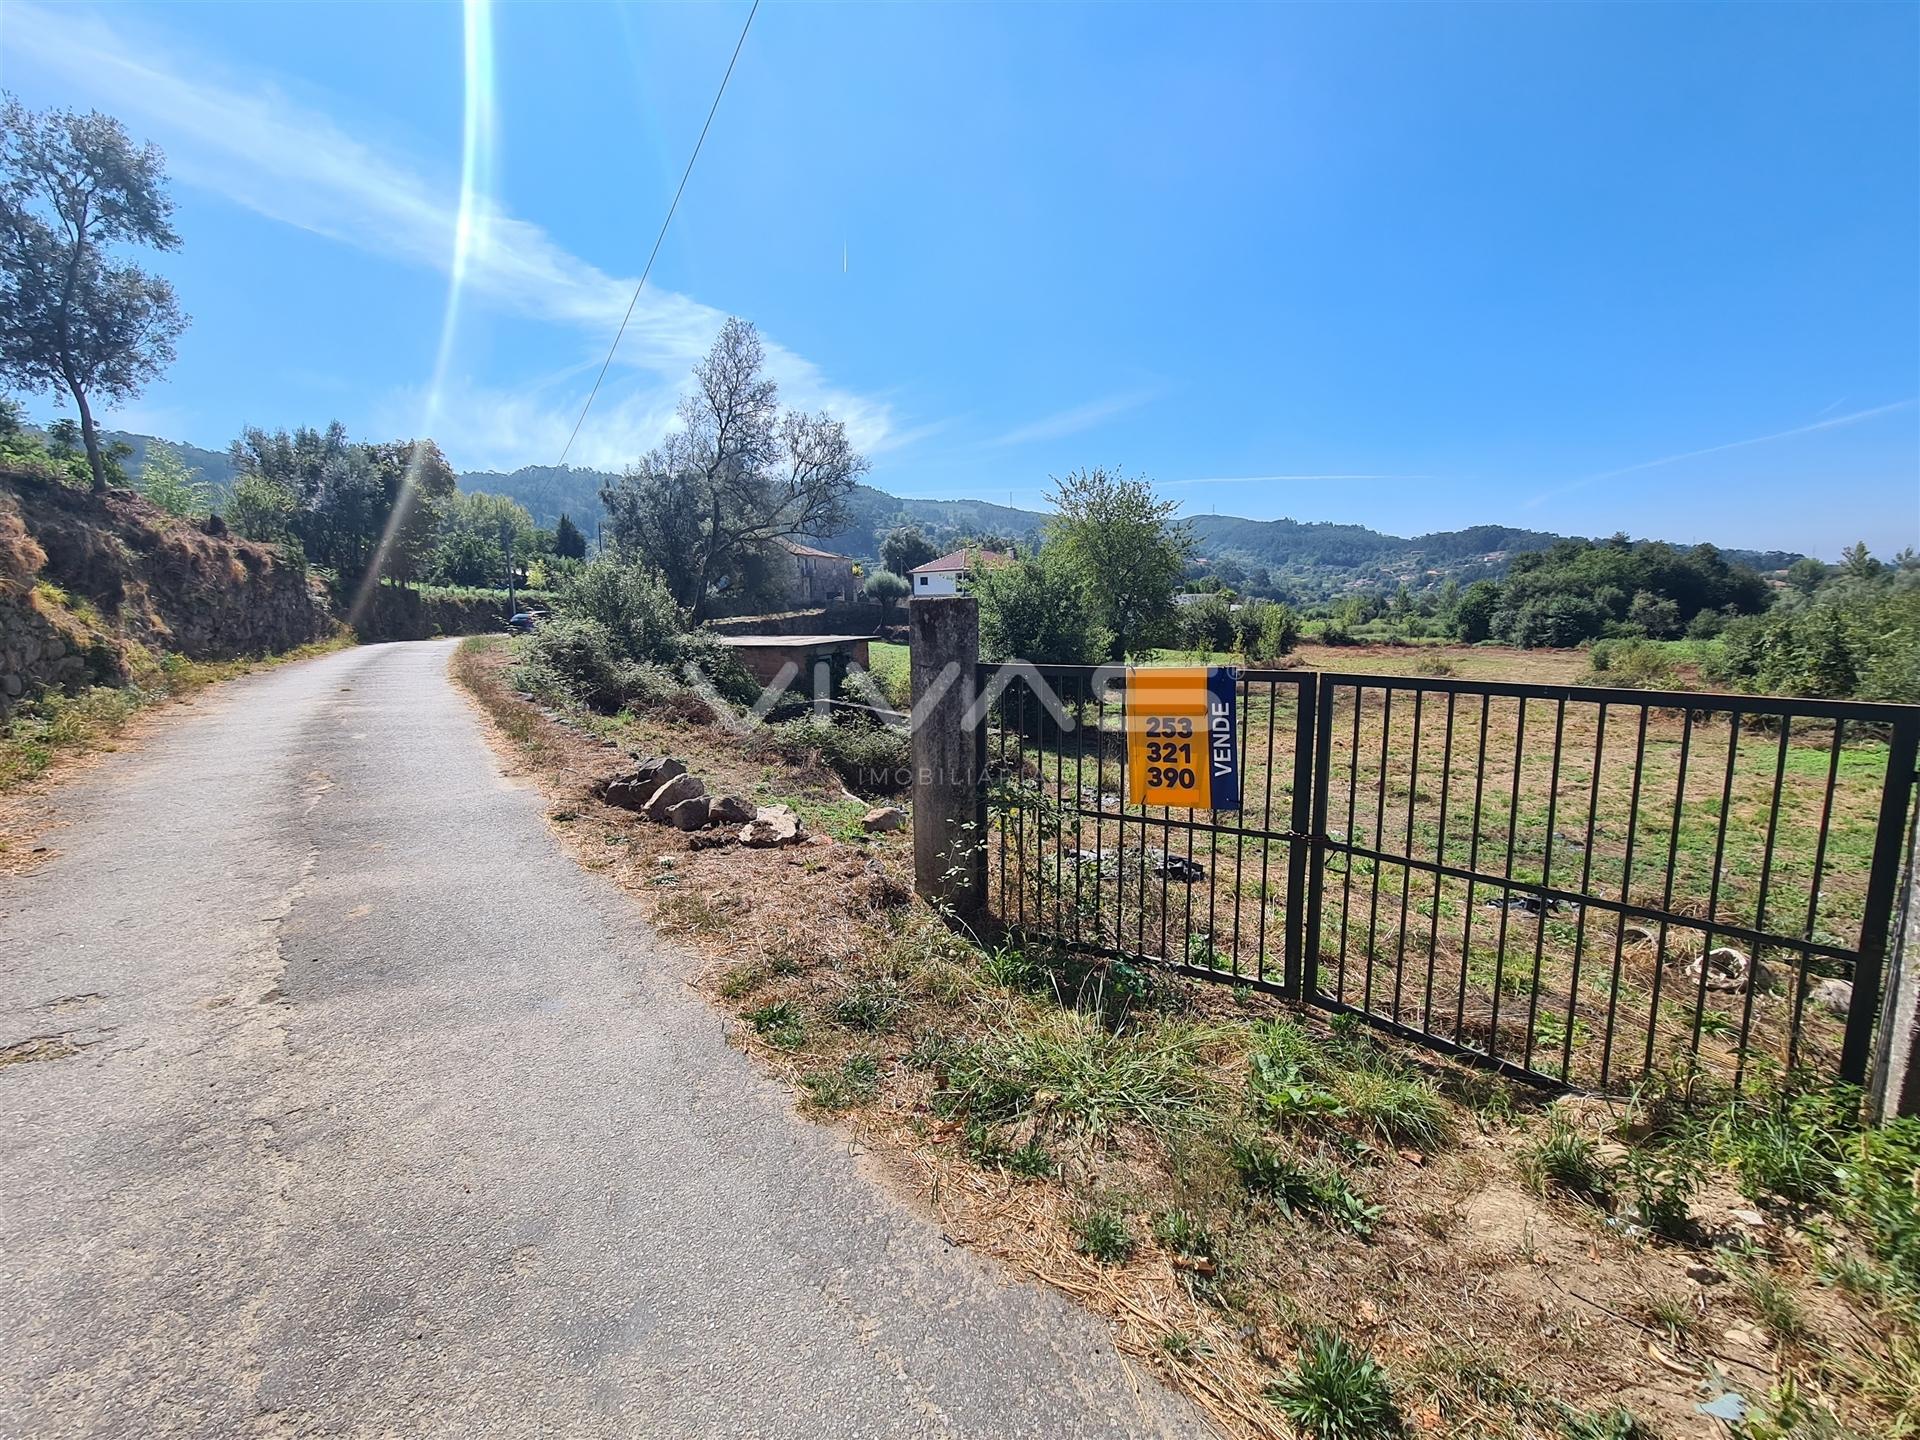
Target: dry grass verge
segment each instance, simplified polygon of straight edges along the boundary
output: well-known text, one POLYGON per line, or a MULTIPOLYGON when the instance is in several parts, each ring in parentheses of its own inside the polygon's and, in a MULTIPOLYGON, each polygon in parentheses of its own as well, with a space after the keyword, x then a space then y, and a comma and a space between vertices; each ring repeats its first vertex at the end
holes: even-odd
POLYGON ((1780 1199, 1743 1122, 1717 1140, 1652 1089, 1629 1107, 1542 1097, 1250 993, 1116 964, 976 945, 909 897, 910 840, 860 835, 855 801, 823 767, 791 764, 685 715, 601 717, 538 710, 511 690, 505 645, 484 639, 463 645, 455 670, 488 715, 505 760, 542 786, 553 828, 580 861, 621 885, 661 929, 707 960, 696 984, 734 1020, 732 1040, 793 1086, 803 1112, 844 1126, 906 1198, 933 1213, 946 1236, 1051 1284, 1107 1318, 1120 1348, 1195 1401, 1226 1436, 1668 1437, 1911 1434, 1920 1422, 1909 1347, 1910 1299, 1862 1278, 1873 1266, 1830 1218, 1780 1199), (815 838, 787 852, 711 846, 594 801, 590 786, 620 763, 619 749, 676 754, 715 788, 796 806, 815 838), (1753 1404, 1749 1428, 1735 1432, 1697 1408, 1730 1389, 1753 1404), (1850 1289, 1833 1283, 1845 1254, 1866 1267, 1850 1289))

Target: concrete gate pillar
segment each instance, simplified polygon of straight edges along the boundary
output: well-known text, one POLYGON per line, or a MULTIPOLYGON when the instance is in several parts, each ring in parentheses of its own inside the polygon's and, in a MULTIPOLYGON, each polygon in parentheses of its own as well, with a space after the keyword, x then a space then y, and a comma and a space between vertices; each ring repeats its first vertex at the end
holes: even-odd
POLYGON ((977 601, 967 596, 912 598, 907 604, 911 659, 914 869, 916 893, 974 929, 984 917, 986 890, 986 838, 980 822, 980 732, 967 722, 976 699, 979 641, 977 601))

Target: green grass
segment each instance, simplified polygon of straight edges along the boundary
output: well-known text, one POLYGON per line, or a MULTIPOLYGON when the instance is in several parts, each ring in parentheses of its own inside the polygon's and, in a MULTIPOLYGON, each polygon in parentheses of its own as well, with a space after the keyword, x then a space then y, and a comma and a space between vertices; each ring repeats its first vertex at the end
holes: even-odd
POLYGON ((1323 1041, 1295 1022, 1278 1018, 1260 1027, 1249 1061, 1249 1098, 1256 1112, 1284 1127, 1326 1128, 1337 1123, 1384 1144, 1433 1152, 1452 1137, 1453 1127, 1447 1104, 1431 1084, 1365 1036, 1350 1035, 1323 1041))
POLYGON ((1330 1330, 1318 1329, 1300 1349, 1294 1369, 1268 1391, 1269 1400, 1283 1413, 1299 1435, 1316 1440, 1383 1440, 1403 1433, 1403 1426, 1386 1371, 1371 1354, 1330 1330))
POLYGON ((777 1047, 786 1050, 797 1050, 806 1042, 806 1018, 797 1005, 789 1001, 776 1001, 747 1012, 743 1017, 755 1031, 777 1047))
POLYGON ((834 1008, 834 1018, 840 1023, 851 1028, 877 1033, 888 1031, 905 1005, 906 997, 897 981, 887 977, 866 977, 856 981, 834 1008))
POLYGON ((800 1084, 814 1103, 823 1109, 833 1111, 848 1109, 871 1102, 878 1093, 879 1069, 877 1060, 871 1055, 857 1054, 849 1057, 836 1070, 807 1072, 800 1077, 800 1084))
POLYGON ((1596 1142, 1580 1134, 1562 1119, 1554 1117, 1545 1135, 1525 1148, 1520 1155, 1521 1173, 1532 1188, 1542 1195, 1563 1194, 1592 1204, 1603 1204, 1611 1191, 1614 1177, 1599 1157, 1596 1142))
POLYGON ((1046 1178, 1056 1173, 1058 1167, 1051 1154, 1037 1138, 1028 1138, 1017 1146, 1009 1146, 992 1125, 971 1122, 964 1130, 964 1147, 968 1158, 985 1168, 1002 1170, 1029 1178, 1046 1178))
POLYGON ((1322 1162, 1303 1163, 1275 1146, 1259 1139, 1244 1139, 1234 1143, 1230 1151, 1233 1166, 1248 1194, 1268 1203, 1284 1215, 1304 1214, 1364 1238, 1369 1236, 1382 1211, 1367 1201, 1336 1166, 1322 1162))
POLYGON ((1191 1210, 1175 1207, 1161 1212, 1153 1221, 1153 1235, 1171 1253, 1191 1259, 1210 1261, 1218 1259, 1218 1240, 1201 1218, 1191 1210))
POLYGON ((958 1053, 949 1064, 950 1089, 942 1099, 949 1109, 989 1121, 1008 1119, 1029 1113, 1039 1104, 1066 1126, 1093 1135, 1107 1134, 1123 1124, 1137 1124, 1155 1132, 1170 1132, 1203 1112, 1211 1088, 1198 1060, 1210 1036, 1195 1027, 1167 1024, 1145 1034, 1116 1033, 1103 1027, 1094 1016, 1060 1011, 1007 1027, 958 1053))
POLYGON ((1135 1240, 1127 1216, 1116 1207, 1103 1205, 1081 1211, 1071 1222, 1078 1250, 1103 1263, 1120 1263, 1130 1258, 1135 1248, 1135 1240))
POLYGON ((869 643, 869 671, 878 687, 889 703, 898 709, 910 704, 910 648, 904 644, 880 641, 869 643))
POLYGON ((1703 1331, 1702 1315, 1695 1301, 1687 1297, 1670 1295, 1650 1295, 1641 1305, 1642 1318, 1663 1331, 1670 1344, 1682 1347, 1691 1347, 1697 1343, 1703 1331))

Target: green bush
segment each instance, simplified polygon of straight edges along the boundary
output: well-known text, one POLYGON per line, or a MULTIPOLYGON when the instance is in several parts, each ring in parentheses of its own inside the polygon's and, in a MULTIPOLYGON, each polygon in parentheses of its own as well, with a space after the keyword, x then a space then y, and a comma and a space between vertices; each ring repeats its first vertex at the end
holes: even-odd
POLYGON ((1256 599, 1244 605, 1234 616, 1239 650, 1250 661, 1258 664, 1272 662, 1292 652, 1299 643, 1301 629, 1298 614, 1289 605, 1256 599))
POLYGON ((833 720, 810 716, 803 719, 772 725, 762 732, 766 743, 785 758, 798 762, 817 760, 839 776, 856 793, 868 796, 901 794, 911 786, 910 739, 904 730, 862 720, 833 720))
POLYGON ((726 700, 746 704, 758 691, 730 648, 708 632, 689 632, 664 583, 652 572, 604 555, 569 575, 552 598, 552 614, 524 645, 517 676, 523 687, 539 693, 567 695, 603 712, 662 703, 689 692, 688 666, 726 700))
POLYGON ((1044 549, 1038 557, 984 568, 971 580, 971 589, 979 604, 981 651, 983 658, 1000 661, 1022 659, 1038 663, 1096 664, 1105 659, 1113 638, 1097 621, 1080 579, 1061 557, 1044 549))
POLYGON ((1898 570, 1872 579, 1838 578, 1825 584, 1811 600, 1783 599, 1769 614, 1730 621, 1723 632, 1723 677, 1746 688, 1768 693, 1920 703, 1920 571, 1898 570))
POLYGON ((1587 682, 1623 688, 1668 689, 1675 688, 1677 681, 1672 664, 1664 647, 1656 642, 1638 639, 1596 641, 1589 653, 1590 674, 1587 682))

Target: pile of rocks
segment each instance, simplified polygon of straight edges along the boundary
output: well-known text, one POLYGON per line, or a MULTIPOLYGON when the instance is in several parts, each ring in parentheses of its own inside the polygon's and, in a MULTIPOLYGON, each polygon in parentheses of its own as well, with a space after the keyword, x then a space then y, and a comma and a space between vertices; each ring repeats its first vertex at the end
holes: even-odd
POLYGON ((596 795, 607 804, 635 812, 649 820, 689 832, 704 831, 716 827, 739 826, 738 843, 757 848, 796 844, 808 837, 801 819, 786 804, 760 808, 738 796, 709 794, 703 781, 689 773, 684 763, 670 757, 650 757, 596 785, 596 795))

